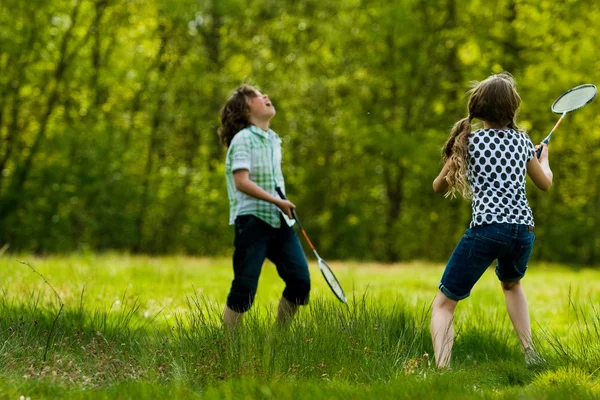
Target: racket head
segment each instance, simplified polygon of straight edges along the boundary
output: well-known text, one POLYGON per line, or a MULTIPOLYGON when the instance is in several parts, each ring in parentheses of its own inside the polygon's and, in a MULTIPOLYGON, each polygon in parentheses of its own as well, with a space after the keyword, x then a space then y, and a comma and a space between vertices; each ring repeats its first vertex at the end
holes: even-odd
POLYGON ((582 108, 593 100, 597 94, 597 89, 595 85, 591 84, 583 84, 569 90, 564 93, 555 100, 551 107, 553 112, 559 114, 567 113, 582 108))
POLYGON ((339 282, 335 276, 331 269, 328 265, 323 259, 319 257, 318 260, 318 264, 323 276, 328 284, 330 288, 339 300, 345 304, 347 303, 347 299, 345 294, 339 282))

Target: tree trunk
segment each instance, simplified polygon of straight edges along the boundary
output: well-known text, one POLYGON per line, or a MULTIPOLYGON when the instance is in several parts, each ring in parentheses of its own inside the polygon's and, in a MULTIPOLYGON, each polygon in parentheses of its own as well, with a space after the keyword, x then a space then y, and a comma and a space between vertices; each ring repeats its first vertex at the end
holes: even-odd
MULTIPOLYGON (((207 29, 202 32, 205 43, 209 61, 208 71, 210 76, 217 76, 223 68, 223 64, 221 58, 221 35, 220 31, 223 24, 223 17, 222 12, 219 6, 219 0, 211 0, 210 12, 212 23, 207 29)), ((211 100, 208 112, 210 116, 208 126, 210 149, 208 160, 209 171, 214 171, 214 162, 220 160, 222 156, 222 144, 217 134, 218 124, 214 122, 219 111, 220 107, 217 101, 221 96, 219 85, 213 82, 211 100)))
MULTIPOLYGON (((142 191, 140 205, 140 210, 135 223, 137 235, 133 250, 136 254, 142 250, 144 237, 143 232, 149 204, 149 190, 154 161, 154 155, 157 149, 158 141, 158 135, 162 120, 162 116, 164 105, 164 92, 160 90, 157 95, 156 109, 152 121, 148 147, 148 151, 142 179, 142 191)), ((159 31, 161 42, 157 57, 158 63, 158 71, 159 77, 164 76, 167 66, 167 62, 162 58, 168 38, 166 37, 164 25, 159 25, 158 29, 159 31)))
POLYGON ((54 73, 54 81, 46 105, 45 110, 40 120, 38 132, 26 158, 22 164, 17 166, 10 183, 6 194, 0 203, 0 220, 4 219, 15 211, 19 204, 24 186, 30 173, 34 158, 35 158, 46 135, 49 120, 53 112, 59 97, 60 87, 64 78, 65 71, 71 58, 76 55, 77 50, 82 46, 84 42, 80 43, 70 54, 68 51, 68 46, 72 37, 72 31, 76 24, 82 0, 78 0, 71 13, 71 19, 72 23, 65 33, 62 40, 60 50, 60 57, 57 63, 54 73))

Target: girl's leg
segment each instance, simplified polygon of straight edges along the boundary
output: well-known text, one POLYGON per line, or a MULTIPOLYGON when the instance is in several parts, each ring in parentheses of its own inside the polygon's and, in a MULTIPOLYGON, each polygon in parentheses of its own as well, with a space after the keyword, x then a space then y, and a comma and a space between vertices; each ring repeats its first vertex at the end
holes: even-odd
POLYGON ((466 230, 465 234, 455 248, 447 264, 439 285, 440 290, 435 299, 433 305, 431 325, 431 332, 436 361, 438 368, 443 368, 449 366, 454 338, 454 333, 452 321, 457 302, 468 297, 471 290, 503 247, 503 238, 498 232, 500 228, 495 223, 466 230))
POLYGON ((529 348, 533 348, 529 314, 527 300, 519 280, 515 282, 501 282, 505 297, 507 310, 515 330, 520 340, 523 351, 526 352, 529 348))
POLYGON ((434 301, 432 309, 431 332, 437 368, 444 368, 449 366, 454 339, 454 331, 452 321, 457 302, 447 297, 442 291, 439 291, 434 301))
POLYGON ((521 280, 525 275, 535 239, 533 228, 525 225, 516 225, 517 229, 519 233, 517 239, 514 243, 513 251, 503 258, 499 258, 496 273, 501 283, 505 297, 507 310, 515 330, 521 343, 521 347, 526 356, 529 353, 534 352, 533 347, 529 313, 527 300, 521 284, 521 280))

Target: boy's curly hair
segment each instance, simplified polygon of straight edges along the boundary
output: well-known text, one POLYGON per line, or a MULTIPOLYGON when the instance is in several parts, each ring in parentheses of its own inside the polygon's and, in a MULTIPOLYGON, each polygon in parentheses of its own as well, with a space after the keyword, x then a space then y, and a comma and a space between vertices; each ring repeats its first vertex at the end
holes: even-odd
POLYGON ((250 125, 249 118, 250 109, 248 103, 250 99, 256 97, 256 88, 245 84, 238 87, 227 101, 220 111, 221 125, 218 131, 219 136, 223 144, 228 148, 234 136, 240 131, 250 125))

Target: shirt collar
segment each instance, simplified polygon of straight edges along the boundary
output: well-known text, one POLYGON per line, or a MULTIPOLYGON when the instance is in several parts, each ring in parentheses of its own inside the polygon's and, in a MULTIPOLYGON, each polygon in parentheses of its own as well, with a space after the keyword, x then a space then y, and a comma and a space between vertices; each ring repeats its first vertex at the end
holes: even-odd
POLYGON ((270 129, 267 131, 262 130, 262 129, 257 127, 253 125, 250 125, 249 130, 254 133, 264 138, 269 139, 273 136, 274 133, 275 132, 270 129))

